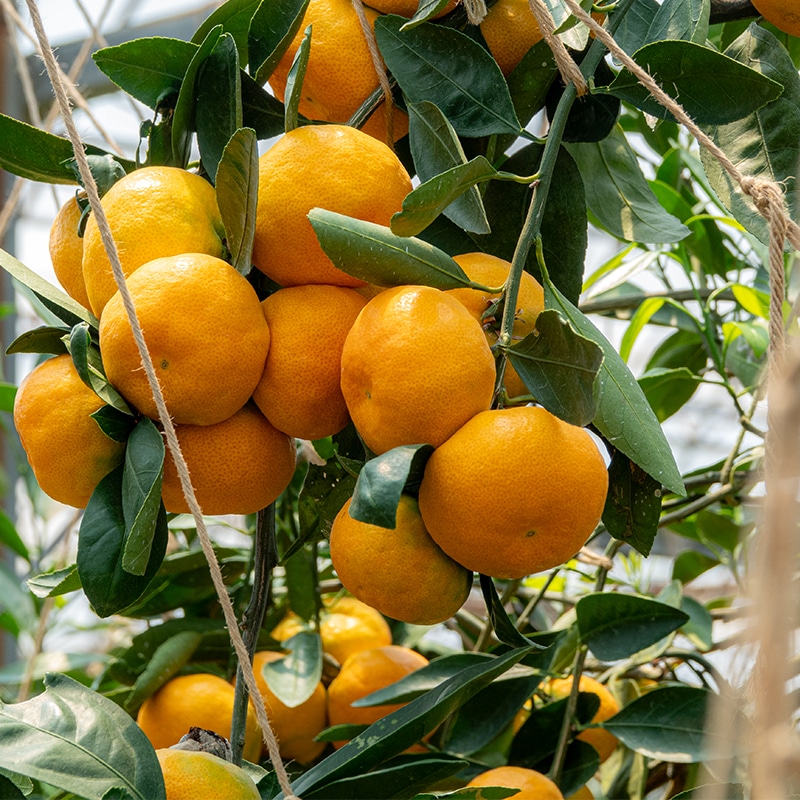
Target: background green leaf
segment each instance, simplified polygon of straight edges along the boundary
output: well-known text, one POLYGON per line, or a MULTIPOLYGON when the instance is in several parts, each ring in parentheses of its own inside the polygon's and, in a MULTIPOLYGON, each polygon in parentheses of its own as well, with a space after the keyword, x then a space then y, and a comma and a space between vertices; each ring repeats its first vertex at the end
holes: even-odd
POLYGON ((317 689, 322 675, 322 647, 320 637, 316 632, 300 632, 283 643, 282 647, 290 652, 282 658, 266 663, 262 670, 262 674, 269 688, 282 703, 290 708, 295 708, 309 699, 317 689))

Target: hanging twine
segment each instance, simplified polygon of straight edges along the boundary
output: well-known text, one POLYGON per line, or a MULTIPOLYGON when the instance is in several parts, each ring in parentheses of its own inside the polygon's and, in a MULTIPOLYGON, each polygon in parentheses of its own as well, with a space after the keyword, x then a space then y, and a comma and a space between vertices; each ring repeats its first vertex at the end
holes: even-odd
POLYGON ((588 93, 588 85, 578 66, 570 55, 566 47, 561 40, 555 33, 555 24, 549 10, 542 0, 529 0, 529 7, 536 20, 541 33, 551 50, 565 86, 574 83, 578 97, 582 97, 588 93))
POLYGON ((147 348, 120 262, 117 248, 101 203, 96 184, 88 164, 80 137, 74 122, 65 87, 41 19, 36 0, 26 0, 45 64, 74 153, 80 174, 105 247, 151 390, 156 404, 160 421, 164 429, 168 446, 176 466, 184 494, 195 522, 201 546, 208 563, 213 584, 217 593, 232 644, 242 669, 243 677, 251 696, 258 721, 285 800, 298 800, 292 792, 289 778, 279 752, 278 742, 271 727, 252 667, 206 526, 190 480, 188 468, 180 448, 172 420, 166 407, 162 391, 147 348))
POLYGON ((472 25, 477 26, 482 23, 487 14, 487 8, 485 0, 463 0, 464 9, 465 9, 468 21, 472 25))

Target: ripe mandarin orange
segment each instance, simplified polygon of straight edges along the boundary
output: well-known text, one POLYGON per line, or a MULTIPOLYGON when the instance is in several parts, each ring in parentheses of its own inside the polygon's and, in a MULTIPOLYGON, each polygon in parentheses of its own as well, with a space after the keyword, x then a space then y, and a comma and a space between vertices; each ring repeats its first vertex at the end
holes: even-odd
POLYGON ((605 464, 591 436, 583 429, 567 424, 542 408, 528 406, 483 412, 472 418, 432 454, 426 466, 419 494, 421 514, 432 537, 448 555, 471 570, 500 578, 514 579, 557 566, 576 554, 599 522, 607 493, 608 479, 605 464))
MULTIPOLYGON (((371 7, 380 12, 386 14, 395 14, 411 18, 416 12, 419 6, 419 0, 371 0, 371 7)), ((449 0, 445 7, 441 10, 433 17, 434 19, 443 16, 453 10, 457 4, 458 0, 449 0)))
POLYGON ((397 509, 397 524, 393 530, 353 520, 349 513, 351 500, 347 501, 335 519, 331 530, 330 543, 331 560, 341 582, 351 593, 389 617, 411 624, 430 625, 440 623, 454 615, 468 598, 473 574, 447 556, 428 534, 421 517, 416 499, 403 494, 397 509))
MULTIPOLYGON (((392 634, 387 622, 378 611, 353 597, 328 595, 323 598, 323 609, 320 615, 320 624, 319 631, 324 652, 341 664, 351 655, 363 650, 390 645, 392 641, 392 634)), ((282 642, 298 633, 310 629, 299 616, 291 612, 271 631, 271 636, 277 641, 282 642)))
POLYGON ((584 785, 577 790, 574 794, 567 796, 566 800, 594 800, 594 796, 592 792, 588 786, 584 785))
MULTIPOLYGON (((229 682, 218 676, 206 673, 177 676, 168 681, 142 704, 137 715, 137 722, 155 749, 167 748, 175 744, 193 727, 205 728, 229 739, 230 735, 235 689, 229 682)), ((248 761, 257 762, 261 749, 260 730, 253 709, 249 707, 246 722, 246 738, 243 754, 248 761)))
MULTIPOLYGON (((305 765, 315 760, 327 746, 324 742, 315 742, 313 738, 327 726, 327 693, 322 682, 318 683, 312 695, 303 703, 295 707, 288 707, 273 694, 263 677, 263 669, 266 664, 286 655, 276 651, 259 651, 254 655, 253 666, 256 682, 264 700, 270 723, 279 743, 280 754, 285 759, 291 759, 305 765)), ((262 750, 266 755, 266 747, 262 750)))
MULTIPOLYGON (((209 255, 191 253, 154 260, 139 268, 128 279, 128 286, 168 408, 177 424, 210 425, 229 418, 246 403, 261 378, 269 346, 269 332, 256 292, 245 278, 226 262, 209 255)), ((157 411, 124 308, 121 296, 118 292, 109 302, 101 315, 100 345, 108 380, 146 416, 157 419, 157 411)))
MULTIPOLYGON (((369 694, 392 684, 428 664, 427 659, 412 649, 395 645, 360 651, 351 656, 343 663, 340 671, 328 687, 328 704, 329 726, 344 724, 369 725, 402 707, 404 704, 390 704, 366 707, 352 707, 353 702, 369 694)), ((334 742, 335 747, 341 747, 345 742, 334 742)))
MULTIPOLYGON (((203 253, 218 257, 224 254, 223 239, 225 235, 213 187, 202 177, 179 168, 158 166, 141 168, 129 174, 114 184, 101 201, 117 246, 123 271, 126 277, 143 264, 155 259, 187 253, 203 253)), ((89 216, 84 235, 83 272, 86 289, 93 312, 99 317, 106 303, 116 292, 117 288, 94 215, 89 216)))
POLYGON ((106 404, 80 379, 69 354, 62 354, 44 361, 23 379, 16 394, 13 416, 15 426, 34 474, 42 490, 54 500, 79 508, 85 507, 94 489, 101 479, 122 461, 125 445, 106 436, 91 415, 106 404))
POLYGON ((494 360, 480 325, 458 301, 444 292, 426 286, 401 286, 381 292, 364 307, 348 335, 342 355, 341 386, 352 420, 367 445, 376 453, 382 453, 398 445, 427 443, 438 446, 474 415, 489 408, 494 390, 495 374, 494 360))
POLYGON ((348 424, 349 416, 340 386, 341 354, 345 339, 357 316, 367 301, 355 290, 337 286, 319 285, 307 285, 280 289, 261 303, 270 332, 271 343, 262 377, 253 394, 254 401, 276 428, 294 437, 311 440, 323 438, 339 432, 348 424))
MULTIPOLYGON (((294 440, 274 427, 254 405, 247 404, 229 418, 213 425, 175 425, 176 433, 187 465, 198 502, 205 515, 253 514, 273 502, 289 484, 294 473, 296 452, 294 440)), ((162 496, 167 512, 187 513, 189 509, 183 495, 174 460, 168 450, 165 461, 162 496)))
POLYGON ((769 22, 783 32, 800 38, 800 9, 795 0, 752 0, 753 7, 769 22))
POLYGON ((82 270, 83 248, 83 237, 78 235, 78 228, 82 212, 74 195, 61 206, 50 229, 49 240, 49 249, 52 265, 57 279, 68 295, 88 309, 90 305, 82 270))
POLYGON ((495 786, 511 788, 519 788, 519 792, 512 796, 520 800, 564 800, 563 795, 555 783, 542 773, 526 768, 510 766, 503 766, 487 770, 471 780, 466 786, 471 787, 484 787, 495 786))
POLYGON ((492 54, 504 75, 509 75, 520 62, 529 49, 542 39, 541 32, 527 0, 498 0, 489 10, 480 26, 480 30, 492 54))
POLYGON ((241 768, 207 752, 166 748, 156 749, 156 755, 161 766, 165 784, 167 800, 195 800, 199 797, 214 798, 225 798, 225 800, 260 800, 258 789, 250 776, 241 768))
POLYGON ((260 158, 258 203, 253 255, 253 264, 280 285, 327 284, 355 287, 364 283, 337 269, 321 248, 307 215, 312 208, 318 207, 382 225, 388 225, 393 214, 401 209, 403 199, 411 189, 410 177, 398 158, 387 146, 354 128, 342 125, 298 127, 283 136, 260 158))
MULTIPOLYGON (((544 291, 536 279, 527 272, 522 272, 516 304, 517 308, 512 333, 512 343, 522 339, 535 328, 536 317, 544 308, 544 291)), ((490 287, 505 285, 511 266, 509 262, 488 254, 477 252, 455 256, 454 259, 472 281, 490 287)), ((492 346, 497 342, 500 320, 483 320, 484 313, 500 295, 469 288, 447 290, 449 294, 457 298, 483 326, 488 343, 492 346)), ((507 361, 504 374, 504 384, 509 398, 530 394, 513 366, 507 361)))

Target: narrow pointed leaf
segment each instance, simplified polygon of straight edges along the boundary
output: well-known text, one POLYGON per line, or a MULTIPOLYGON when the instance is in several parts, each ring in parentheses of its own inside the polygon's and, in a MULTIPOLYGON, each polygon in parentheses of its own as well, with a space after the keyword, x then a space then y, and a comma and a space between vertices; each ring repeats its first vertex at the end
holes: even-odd
POLYGON ((305 30, 303 38, 293 59, 287 78, 285 93, 285 108, 284 131, 288 133, 298 126, 299 114, 299 105, 302 98, 302 89, 310 54, 312 32, 310 24, 305 30))
POLYGON ((249 69, 258 84, 263 85, 268 79, 300 28, 309 0, 270 0, 270 2, 261 2, 251 20, 248 38, 248 49, 250 61, 249 69))
POLYGON ((69 335, 69 329, 60 327, 42 326, 26 332, 17 337, 6 350, 6 354, 28 353, 47 354, 59 355, 68 352, 64 339, 64 337, 69 335))
POLYGON ((523 647, 531 644, 517 629, 508 616, 497 591, 495 584, 491 577, 481 574, 480 583, 489 618, 497 638, 502 642, 512 647, 523 647))
POLYGON ((35 596, 41 598, 60 596, 82 588, 76 565, 72 565, 67 567, 31 577, 26 582, 28 587, 35 596))
POLYGON ((29 552, 11 519, 2 511, 0 511, 0 542, 7 547, 18 556, 26 560, 29 560, 29 552))
POLYGON ((267 139, 278 135, 284 131, 285 107, 279 100, 260 86, 245 72, 240 73, 242 92, 243 126, 254 129, 259 140, 267 139))
POLYGON ((449 0, 420 0, 417 9, 409 21, 403 24, 400 30, 406 30, 415 27, 421 23, 432 19, 447 6, 449 0))
POLYGON ((269 688, 282 703, 290 708, 295 708, 308 700, 316 690, 322 675, 322 649, 319 634, 308 632, 300 632, 284 643, 284 648, 289 650, 289 654, 280 659, 265 663, 262 674, 269 688))
POLYGON ((203 42, 209 31, 218 26, 222 26, 222 30, 232 36, 237 45, 240 60, 243 65, 248 61, 248 40, 253 16, 263 0, 226 0, 206 18, 192 36, 191 42, 197 45, 203 42))
POLYGON ((136 424, 135 418, 131 415, 123 412, 109 405, 105 405, 90 415, 97 423, 106 436, 118 442, 126 442, 131 432, 136 424))

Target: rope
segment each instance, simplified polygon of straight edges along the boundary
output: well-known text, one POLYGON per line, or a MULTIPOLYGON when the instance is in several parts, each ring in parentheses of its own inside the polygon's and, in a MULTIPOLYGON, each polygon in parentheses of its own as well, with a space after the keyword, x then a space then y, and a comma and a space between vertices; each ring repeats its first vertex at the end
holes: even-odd
POLYGON ((374 31, 367 18, 362 0, 350 0, 358 18, 383 95, 384 95, 387 143, 390 148, 394 149, 394 101, 391 86, 381 54, 378 47, 374 31))
POLYGON ((168 444, 179 474, 182 488, 196 525, 198 535, 223 612, 231 641, 242 669, 244 679, 254 703, 255 711, 281 788, 287 800, 297 800, 291 789, 291 783, 279 753, 278 744, 268 719, 263 700, 255 680, 252 667, 205 523, 190 480, 188 469, 149 354, 120 262, 116 246, 72 116, 68 98, 55 57, 43 26, 36 0, 26 0, 48 74, 71 142, 84 186, 101 234, 102 240, 111 262, 112 269, 155 402, 168 444))
POLYGON ((578 97, 582 97, 588 93, 588 85, 578 66, 569 54, 564 44, 555 34, 555 24, 549 10, 542 0, 529 0, 529 6, 532 13, 535 18, 544 39, 550 47, 565 86, 574 83, 578 97))
POLYGON ((464 6, 468 20, 471 25, 478 26, 483 22, 487 14, 487 8, 485 0, 463 0, 464 6))

